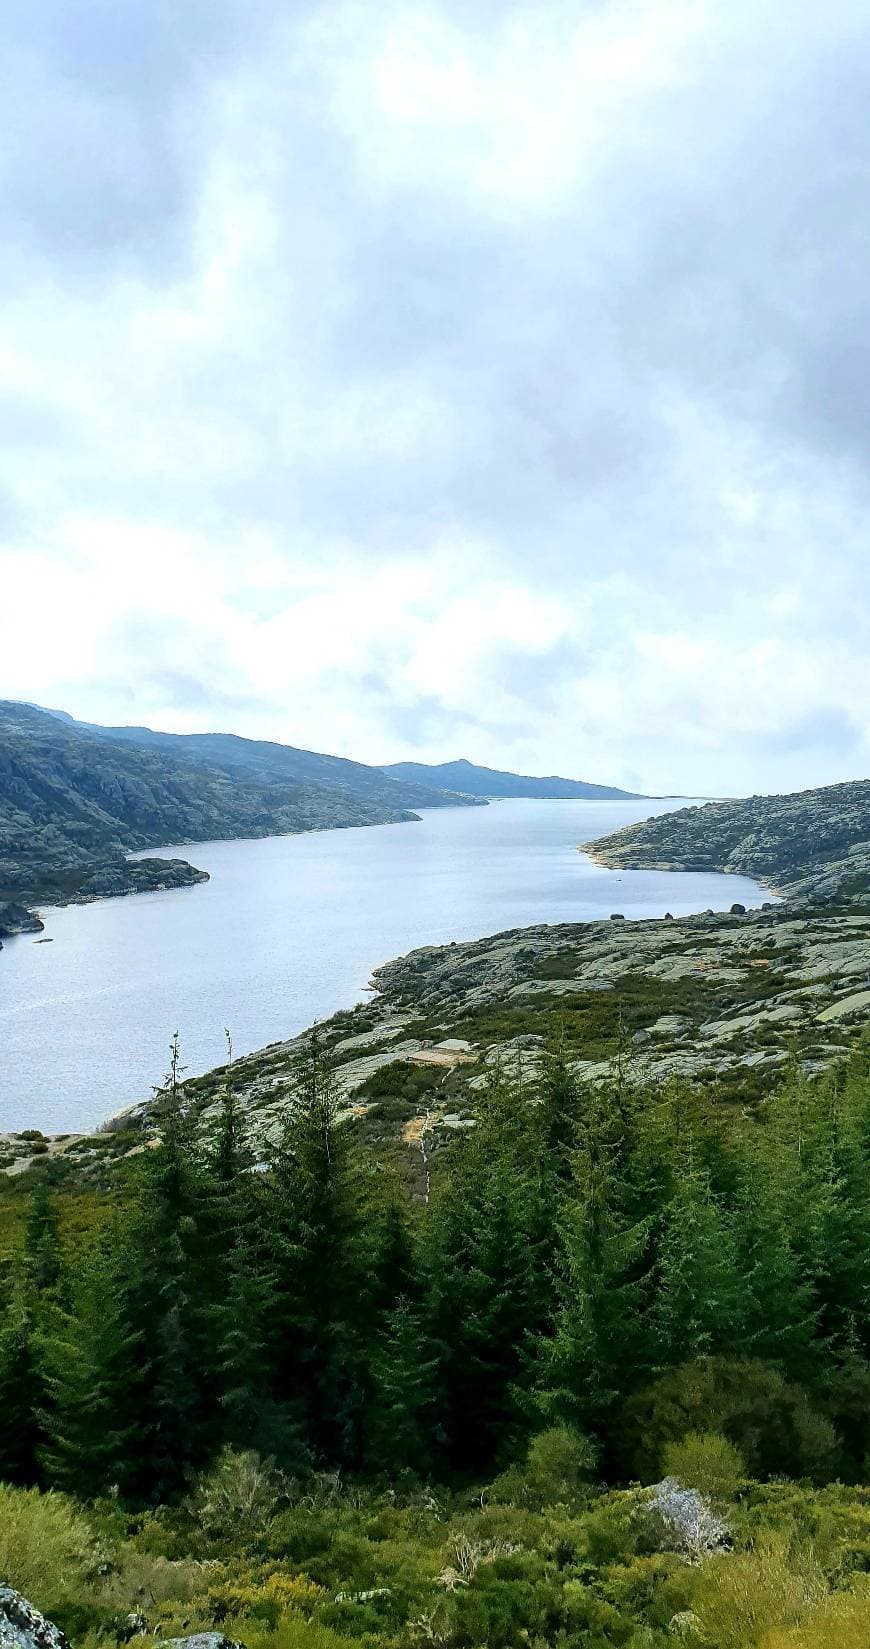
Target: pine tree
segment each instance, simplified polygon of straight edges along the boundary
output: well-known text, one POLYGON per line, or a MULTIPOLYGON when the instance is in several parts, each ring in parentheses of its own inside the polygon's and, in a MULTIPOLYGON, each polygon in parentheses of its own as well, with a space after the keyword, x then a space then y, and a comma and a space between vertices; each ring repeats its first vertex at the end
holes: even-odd
POLYGON ((371 1363, 372 1393, 366 1414, 366 1458, 368 1467, 391 1474, 409 1472, 425 1477, 432 1464, 435 1435, 435 1384, 436 1356, 425 1330, 420 1309, 405 1297, 400 1297, 387 1313, 373 1346, 371 1363))
POLYGON ((585 1429, 603 1427, 625 1386, 642 1379, 648 1365, 646 1317, 650 1291, 650 1214, 638 1214, 630 1170, 632 1152, 627 1094, 616 1081, 587 1094, 587 1108, 572 1161, 572 1184, 558 1214, 556 1262, 556 1308, 552 1327, 538 1338, 532 1402, 545 1417, 585 1429))
POLYGON ((60 1280, 62 1264, 57 1212, 47 1181, 41 1177, 36 1183, 32 1192, 25 1222, 24 1243, 24 1262, 27 1279, 35 1295, 46 1294, 56 1289, 60 1280))
POLYGON ((794 1213, 791 1203, 792 1172, 788 1156, 772 1130, 750 1122, 738 1148, 733 1222, 735 1261, 740 1281, 735 1332, 741 1353, 779 1364, 791 1377, 800 1380, 811 1376, 816 1359, 814 1340, 818 1326, 812 1292, 794 1245, 794 1213))
POLYGON ((682 1086, 676 1084, 670 1094, 668 1129, 673 1151, 672 1194, 662 1216, 657 1245, 656 1293, 651 1324, 657 1345, 659 1365, 663 1368, 732 1347, 739 1287, 732 1229, 713 1197, 708 1170, 699 1163, 698 1125, 692 1098, 682 1086))
POLYGON ((432 1203, 427 1240, 427 1268, 430 1281, 430 1334, 440 1348, 439 1397, 440 1424, 448 1440, 447 1462, 460 1469, 487 1470, 523 1423, 517 1389, 525 1374, 528 1339, 541 1327, 550 1305, 550 1282, 542 1249, 540 1160, 531 1144, 523 1096, 497 1072, 483 1097, 477 1130, 463 1144, 449 1178, 432 1203))
POLYGON ((196 1282, 197 1221, 199 1182, 190 1121, 186 1113, 181 1086, 181 1067, 177 1034, 171 1045, 170 1071, 155 1108, 160 1142, 143 1154, 141 1176, 127 1239, 128 1292, 131 1330, 141 1348, 141 1417, 142 1439, 140 1493, 161 1499, 170 1498, 188 1478, 206 1446, 202 1423, 204 1371, 200 1358, 201 1341, 196 1282))
POLYGON ((268 1235, 273 1286, 271 1309, 271 1346, 275 1400, 299 1414, 304 1433, 313 1451, 331 1463, 349 1463, 358 1458, 364 1391, 364 1363, 361 1340, 365 1293, 358 1195, 347 1127, 337 1121, 338 1100, 332 1069, 316 1033, 311 1034, 297 1061, 295 1103, 273 1162, 268 1198, 268 1235))
POLYGON ((141 1440, 137 1422, 141 1337, 131 1328, 124 1270, 125 1250, 117 1227, 94 1243, 89 1253, 79 1259, 70 1278, 67 1305, 56 1307, 39 1336, 40 1370, 49 1401, 45 1441, 40 1452, 45 1476, 52 1485, 89 1498, 115 1487, 126 1490, 141 1440))
POLYGON ((31 1289, 25 1276, 18 1271, 12 1278, 6 1302, 0 1313, 0 1479, 24 1486, 34 1484, 39 1478, 39 1450, 43 1435, 40 1417, 42 1392, 36 1368, 35 1337, 31 1289))
POLYGON ((549 1174, 557 1184, 568 1185, 571 1179, 571 1157, 576 1146, 580 1105, 577 1079, 570 1067, 564 1028, 560 1024, 548 1037, 536 1086, 540 1138, 549 1174))

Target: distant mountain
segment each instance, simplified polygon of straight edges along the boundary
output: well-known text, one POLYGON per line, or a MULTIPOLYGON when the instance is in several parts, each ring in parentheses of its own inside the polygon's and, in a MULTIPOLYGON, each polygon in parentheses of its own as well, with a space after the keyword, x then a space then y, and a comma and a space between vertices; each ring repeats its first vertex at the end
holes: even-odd
POLYGON ((402 762, 385 765, 381 770, 395 780, 424 784, 439 790, 486 798, 615 799, 619 800, 638 799, 638 794, 612 787, 554 776, 532 777, 491 769, 461 759, 436 765, 402 762))
POLYGON ((177 736, 140 729, 103 729, 30 705, 0 700, 0 901, 21 902, 107 896, 206 879, 184 860, 127 861, 128 852, 168 843, 225 839, 414 820, 413 807, 469 803, 467 798, 449 798, 441 791, 397 782, 365 765, 282 746, 220 735, 177 736))

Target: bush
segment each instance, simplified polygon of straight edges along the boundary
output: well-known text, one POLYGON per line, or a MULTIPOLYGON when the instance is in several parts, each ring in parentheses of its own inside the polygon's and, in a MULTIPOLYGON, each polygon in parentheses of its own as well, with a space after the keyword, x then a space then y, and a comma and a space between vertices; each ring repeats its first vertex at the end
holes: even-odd
MULTIPOLYGON (((746 1552, 713 1558, 699 1568, 692 1608, 700 1620, 704 1635, 702 1641, 713 1649, 739 1649, 770 1644, 770 1634, 797 1625, 825 1605, 828 1589, 811 1553, 791 1554, 783 1537, 769 1535, 746 1552)), ((830 1637, 824 1640, 829 1649, 839 1648, 840 1639, 830 1637)))
POLYGON ((0 1483, 0 1581, 20 1591, 40 1610, 46 1611, 84 1588, 97 1559, 93 1533, 87 1521, 64 1496, 53 1492, 43 1493, 35 1489, 23 1490, 0 1483))
POLYGON ((582 1433, 567 1427, 551 1427, 537 1434, 529 1445, 524 1469, 512 1468, 500 1476, 492 1486, 492 1497, 496 1502, 517 1504, 538 1509, 547 1504, 570 1503, 594 1475, 598 1452, 596 1444, 582 1433))
POLYGON ((211 1538, 232 1537, 234 1543, 243 1545, 257 1542, 266 1534, 279 1501, 281 1481, 271 1462, 265 1461, 253 1450, 235 1451, 226 1446, 209 1471, 198 1480, 190 1508, 202 1528, 211 1538))
POLYGON ((594 1442, 583 1434, 568 1427, 552 1427, 538 1434, 532 1439, 527 1452, 526 1475, 529 1482, 545 1500, 565 1500, 575 1493, 582 1483, 589 1480, 594 1474, 597 1461, 597 1448, 594 1442))
POLYGON ((709 1358, 672 1369, 651 1386, 628 1401, 622 1415, 622 1447, 632 1474, 649 1483, 662 1475, 663 1450, 670 1443, 679 1441, 691 1432, 723 1434, 739 1451, 751 1476, 763 1477, 787 1475, 821 1480, 830 1475, 838 1450, 837 1436, 829 1422, 812 1408, 803 1390, 786 1382, 777 1370, 759 1361, 709 1358))
POLYGON ((738 1449, 725 1438, 715 1433, 689 1432, 680 1441, 667 1443, 662 1452, 662 1467, 665 1476, 676 1478, 682 1485, 711 1496, 730 1497, 747 1475, 745 1465, 738 1449))

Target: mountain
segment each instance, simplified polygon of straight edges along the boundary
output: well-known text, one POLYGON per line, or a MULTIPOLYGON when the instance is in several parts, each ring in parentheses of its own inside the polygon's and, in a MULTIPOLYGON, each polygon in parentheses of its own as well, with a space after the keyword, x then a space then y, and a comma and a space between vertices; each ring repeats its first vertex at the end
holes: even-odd
POLYGON ((391 781, 376 768, 313 753, 220 735, 182 736, 153 733, 148 729, 102 729, 29 705, 0 700, 0 900, 26 901, 97 897, 205 880, 205 876, 182 860, 127 861, 126 853, 169 842, 235 838, 411 820, 413 805, 449 805, 445 793, 391 781))
POLYGON ((795 897, 848 898, 870 893, 870 780, 860 780, 793 793, 708 803, 651 818, 587 844, 584 850, 609 867, 732 872, 751 876, 795 897))
POLYGON ((188 762, 264 783, 302 783, 344 792, 397 809, 453 805, 474 805, 468 794, 445 796, 446 785, 386 775, 383 768, 271 741, 253 740, 230 734, 172 734, 140 726, 105 726, 76 720, 65 712, 26 706, 51 717, 81 735, 166 753, 175 761, 188 762))
POLYGON ((524 776, 476 765, 464 759, 435 765, 401 762, 383 766, 382 771, 395 780, 424 784, 442 791, 459 792, 476 797, 622 800, 637 799, 639 794, 611 787, 553 776, 543 777, 524 776))

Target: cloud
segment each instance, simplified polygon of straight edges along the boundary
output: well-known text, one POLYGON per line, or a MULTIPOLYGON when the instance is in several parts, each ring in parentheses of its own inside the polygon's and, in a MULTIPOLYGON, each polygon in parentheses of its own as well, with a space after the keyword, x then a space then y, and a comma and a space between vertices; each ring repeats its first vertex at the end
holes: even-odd
POLYGON ((6 57, 13 143, 0 167, 0 222, 7 247, 0 318, 0 562, 9 599, 0 613, 0 690, 100 719, 227 727, 372 759, 455 756, 680 791, 769 790, 860 774, 870 754, 870 597, 866 267, 870 226, 866 18, 858 0, 832 0, 825 10, 674 0, 497 5, 488 0, 301 0, 288 10, 239 0, 145 0, 132 11, 91 0, 73 12, 59 0, 14 0, 6 57))

